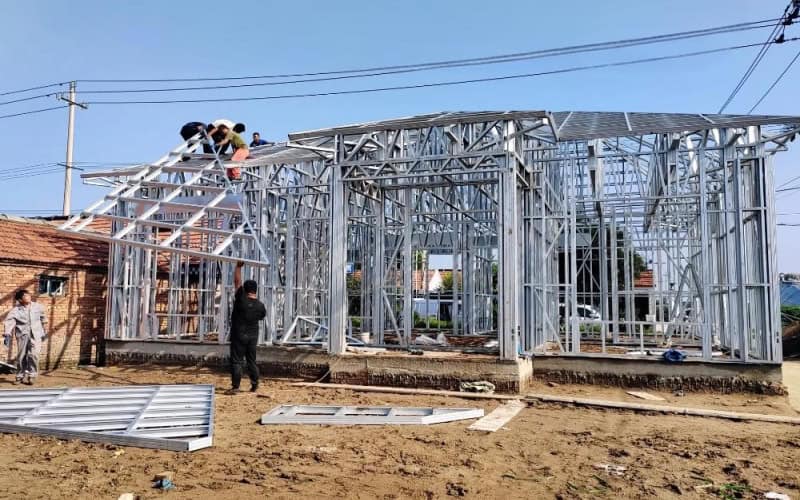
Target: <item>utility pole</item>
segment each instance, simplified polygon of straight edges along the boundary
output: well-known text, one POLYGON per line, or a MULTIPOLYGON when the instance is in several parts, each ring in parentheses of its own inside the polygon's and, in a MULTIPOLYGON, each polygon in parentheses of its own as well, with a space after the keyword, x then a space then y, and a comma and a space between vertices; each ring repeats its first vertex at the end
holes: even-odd
POLYGON ((69 88, 69 95, 65 98, 62 94, 59 98, 68 103, 69 107, 68 116, 68 124, 66 154, 65 171, 63 202, 63 215, 68 216, 71 211, 72 172, 73 168, 73 153, 74 133, 75 111, 76 105, 87 110, 87 106, 76 102, 76 81, 71 81, 69 88))

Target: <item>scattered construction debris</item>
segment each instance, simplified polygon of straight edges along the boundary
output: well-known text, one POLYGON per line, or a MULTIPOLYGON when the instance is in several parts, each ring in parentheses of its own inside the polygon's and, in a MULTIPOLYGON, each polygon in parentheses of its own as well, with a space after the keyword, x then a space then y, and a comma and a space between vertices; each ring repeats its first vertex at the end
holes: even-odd
POLYGON ((604 471, 610 475, 623 476, 627 468, 624 466, 613 464, 596 463, 598 464, 594 464, 594 468, 604 471))
POLYGON ((0 432, 45 435, 60 438, 175 451, 191 451, 211 446, 213 430, 214 385, 159 385, 80 388, 56 388, 25 390, 0 390, 0 432))
POLYGON ((800 425, 800 417, 734 412, 696 408, 687 408, 675 406, 643 404, 603 400, 534 394, 530 394, 525 397, 525 401, 536 401, 552 403, 572 404, 582 406, 609 408, 645 412, 651 412, 680 415, 718 418, 741 421, 745 420, 800 425))
POLYGON ((309 387, 335 389, 343 389, 352 390, 358 392, 367 392, 401 394, 420 395, 445 396, 457 397, 467 399, 517 400, 520 396, 501 394, 490 394, 428 389, 420 389, 396 387, 374 386, 347 384, 340 384, 313 382, 299 382, 290 384, 297 387, 309 387))
MULTIPOLYGON (((522 399, 527 402, 539 402, 619 409, 632 411, 718 418, 741 421, 745 420, 800 425, 800 417, 736 412, 674 406, 644 404, 541 394, 528 394, 522 399)), ((512 400, 519 399, 518 396, 494 394, 484 394, 434 390, 339 384, 311 383, 296 383, 295 386, 340 389, 347 389, 359 392, 369 392, 457 397, 472 399, 491 399, 512 400)))
POLYGON ((766 499, 777 500, 791 500, 791 497, 789 495, 772 491, 771 491, 764 494, 764 498, 766 499))
POLYGON ((460 383, 460 390, 466 392, 489 393, 493 393, 495 390, 495 385, 490 382, 486 381, 466 381, 460 383))
POLYGON ((469 430, 490 432, 494 432, 501 428, 517 415, 527 404, 517 400, 512 400, 500 406, 487 415, 482 418, 468 427, 469 430))
POLYGON ((280 405, 262 416, 261 424, 306 424, 329 425, 423 425, 478 418, 484 415, 483 409, 458 408, 417 408, 383 407, 332 406, 310 405, 280 405))
POLYGON ((654 401, 665 401, 665 399, 659 396, 651 394, 646 392, 640 391, 626 391, 626 393, 637 398, 642 399, 654 401))

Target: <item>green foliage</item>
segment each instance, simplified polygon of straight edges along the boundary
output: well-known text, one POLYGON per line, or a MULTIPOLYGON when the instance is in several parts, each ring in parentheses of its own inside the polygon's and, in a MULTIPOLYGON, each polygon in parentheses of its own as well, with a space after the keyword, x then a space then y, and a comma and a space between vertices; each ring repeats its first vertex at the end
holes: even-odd
POLYGON ((361 288, 361 276, 353 273, 347 275, 346 280, 346 284, 348 292, 360 292, 361 288))
POLYGON ((743 498, 750 490, 748 485, 733 483, 724 483, 719 487, 718 492, 719 497, 725 500, 733 500, 743 498))
POLYGON ((454 281, 452 272, 441 272, 442 279, 442 283, 440 289, 442 291, 449 291, 453 289, 453 285, 454 281))
POLYGON ((444 320, 439 320, 435 318, 429 318, 426 322, 426 318, 422 317, 415 312, 414 315, 414 328, 418 328, 422 329, 424 328, 437 329, 452 329, 452 322, 444 320))
POLYGON ((784 327, 797 322, 800 321, 800 306, 790 305, 781 305, 781 314, 782 324, 784 327))
POLYGON ((413 255, 413 265, 414 269, 422 269, 427 261, 427 252, 423 250, 416 250, 413 255))

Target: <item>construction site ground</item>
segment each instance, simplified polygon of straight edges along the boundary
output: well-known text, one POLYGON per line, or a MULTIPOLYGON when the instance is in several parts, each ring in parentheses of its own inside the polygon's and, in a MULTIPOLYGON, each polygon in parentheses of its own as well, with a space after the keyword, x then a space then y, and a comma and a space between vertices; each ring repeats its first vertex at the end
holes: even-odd
MULTIPOLYGON (((189 454, 28 436, 0 434, 0 467, 3 471, 3 498, 115 498, 127 492, 143 498, 159 498, 166 494, 151 487, 154 474, 171 470, 176 488, 165 495, 171 498, 211 499, 232 498, 444 498, 452 495, 473 498, 737 498, 762 498, 765 492, 776 491, 800 498, 800 426, 545 405, 529 406, 501 430, 490 434, 466 430, 470 421, 425 426, 361 427, 304 426, 261 426, 259 416, 276 405, 297 403, 347 405, 482 407, 488 413, 502 401, 352 392, 348 390, 295 387, 290 380, 265 380, 258 394, 225 395, 229 382, 226 374, 204 368, 139 366, 56 370, 40 376, 38 387, 189 383, 214 383, 217 388, 213 447, 189 454)), ((668 400, 662 404, 799 416, 787 397, 746 394, 689 393, 685 395, 649 391, 668 400)), ((641 402, 617 388, 536 384, 530 392, 641 402)), ((0 380, 0 388, 12 389, 10 375, 0 380)), ((800 384, 795 365, 790 368, 792 384, 800 384)))

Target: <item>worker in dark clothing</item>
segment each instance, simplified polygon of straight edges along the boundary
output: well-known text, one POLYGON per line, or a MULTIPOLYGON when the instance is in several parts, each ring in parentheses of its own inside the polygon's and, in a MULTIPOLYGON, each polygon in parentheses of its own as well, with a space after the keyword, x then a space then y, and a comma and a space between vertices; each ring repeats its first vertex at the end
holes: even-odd
POLYGON ((244 262, 237 263, 234 275, 234 284, 236 288, 235 297, 231 319, 230 342, 230 352, 232 383, 231 393, 238 393, 242 374, 242 369, 245 364, 251 383, 251 392, 256 392, 259 384, 259 374, 256 362, 256 350, 259 333, 259 322, 266 317, 266 309, 264 305, 257 297, 257 283, 251 279, 242 283, 241 273, 244 262))
MULTIPOLYGON (((184 141, 187 141, 200 132, 207 126, 203 123, 199 122, 190 122, 181 127, 180 134, 184 141)), ((211 145, 204 141, 203 146, 203 152, 207 154, 213 154, 213 151, 211 145)))

